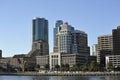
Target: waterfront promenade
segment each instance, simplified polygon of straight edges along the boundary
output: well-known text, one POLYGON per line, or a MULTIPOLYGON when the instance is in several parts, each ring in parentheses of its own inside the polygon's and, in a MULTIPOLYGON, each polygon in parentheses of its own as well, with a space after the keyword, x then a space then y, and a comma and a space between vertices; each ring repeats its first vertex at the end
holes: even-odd
POLYGON ((116 76, 120 75, 120 72, 78 72, 80 71, 72 72, 67 71, 69 72, 60 72, 54 71, 56 72, 26 72, 22 73, 24 72, 16 73, 0 73, 0 75, 15 75, 19 76, 17 75, 22 76, 116 76))

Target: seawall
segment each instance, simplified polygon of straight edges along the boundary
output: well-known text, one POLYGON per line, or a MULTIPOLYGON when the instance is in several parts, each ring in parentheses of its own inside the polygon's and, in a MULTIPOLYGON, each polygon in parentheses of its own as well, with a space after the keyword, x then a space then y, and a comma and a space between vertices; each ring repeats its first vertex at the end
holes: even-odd
POLYGON ((23 73, 0 73, 0 75, 9 75, 13 76, 11 75, 16 76, 120 76, 120 72, 43 72, 45 73, 41 72, 43 73, 35 72, 23 72, 25 73, 21 72, 23 73))

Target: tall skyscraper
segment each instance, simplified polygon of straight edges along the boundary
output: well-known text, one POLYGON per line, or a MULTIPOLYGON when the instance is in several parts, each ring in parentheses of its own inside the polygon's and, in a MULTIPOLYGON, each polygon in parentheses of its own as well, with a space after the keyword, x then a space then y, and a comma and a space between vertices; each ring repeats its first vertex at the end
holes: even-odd
POLYGON ((32 33, 33 31, 32 36, 33 41, 32 44, 32 49, 28 54, 27 56, 34 57, 35 56, 48 55, 49 54, 49 50, 48 37, 48 20, 47 20, 44 18, 38 18, 38 17, 34 19, 33 20, 32 26, 33 24, 32 29, 32 33))
POLYGON ((111 35, 107 35, 99 36, 98 39, 98 49, 97 62, 101 64, 102 67, 106 66, 105 65, 105 56, 108 55, 112 54, 113 47, 112 42, 112 35, 110 34, 111 35))
POLYGON ((33 19, 33 26, 31 27, 33 27, 32 31, 33 29, 32 33, 33 31, 33 42, 37 40, 43 40, 47 42, 48 42, 48 20, 47 20, 44 18, 40 18, 36 17, 38 18, 33 19))
POLYGON ((112 31, 113 39, 113 54, 116 55, 120 55, 120 26, 118 26, 117 29, 113 29, 112 31))
POLYGON ((0 58, 2 58, 2 50, 0 50, 0 58))
POLYGON ((92 56, 97 56, 98 52, 98 44, 93 44, 92 47, 92 56))
POLYGON ((63 21, 61 20, 57 20, 55 23, 54 33, 53 37, 54 35, 54 49, 53 49, 55 53, 56 47, 56 34, 61 30, 61 26, 63 23, 63 21))

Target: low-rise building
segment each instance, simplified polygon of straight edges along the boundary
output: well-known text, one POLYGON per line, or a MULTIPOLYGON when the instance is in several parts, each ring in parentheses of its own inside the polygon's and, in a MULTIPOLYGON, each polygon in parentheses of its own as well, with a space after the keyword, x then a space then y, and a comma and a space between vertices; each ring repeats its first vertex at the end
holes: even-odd
POLYGON ((29 68, 30 70, 30 67, 34 67, 36 63, 36 59, 34 58, 29 57, 17 58, 7 57, 9 58, 4 58, 0 59, 0 63, 2 64, 9 65, 13 68, 21 68, 22 70, 23 66, 25 68, 29 68))
POLYGON ((80 54, 62 54, 61 56, 61 60, 62 64, 69 64, 70 68, 71 67, 76 64, 82 65, 85 64, 85 63, 87 59, 88 58, 84 55, 80 54))
MULTIPOLYGON (((110 55, 106 56, 106 65, 109 63, 111 62, 114 68, 120 67, 120 55, 110 55)), ((108 66, 106 66, 106 67, 107 67, 108 66)))
POLYGON ((71 54, 57 53, 51 53, 50 56, 50 69, 54 70, 55 66, 57 65, 62 66, 60 65, 64 64, 62 65, 69 64, 70 67, 74 67, 72 66, 76 64, 82 65, 86 63, 87 61, 87 56, 80 54, 71 54))
POLYGON ((62 66, 61 65, 61 54, 59 53, 50 53, 49 56, 50 61, 49 59, 50 63, 50 70, 54 70, 56 65, 62 66))
POLYGON ((36 56, 36 64, 40 65, 40 68, 44 68, 44 66, 49 64, 49 55, 44 55, 42 56, 36 56))
POLYGON ((97 56, 88 56, 87 59, 87 63, 89 64, 93 61, 97 62, 97 56))

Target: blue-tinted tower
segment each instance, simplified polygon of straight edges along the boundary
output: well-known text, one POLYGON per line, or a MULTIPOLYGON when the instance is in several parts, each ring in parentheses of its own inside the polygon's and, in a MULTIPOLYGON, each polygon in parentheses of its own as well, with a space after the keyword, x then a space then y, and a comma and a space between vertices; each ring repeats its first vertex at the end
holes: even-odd
POLYGON ((43 40, 47 42, 48 42, 48 20, 47 20, 44 18, 40 18, 36 17, 38 18, 33 19, 33 30, 32 28, 33 32, 33 42, 37 40, 43 40))
POLYGON ((59 26, 63 24, 63 21, 62 20, 58 20, 55 22, 54 35, 54 48, 56 45, 56 34, 61 30, 61 26, 59 26))

